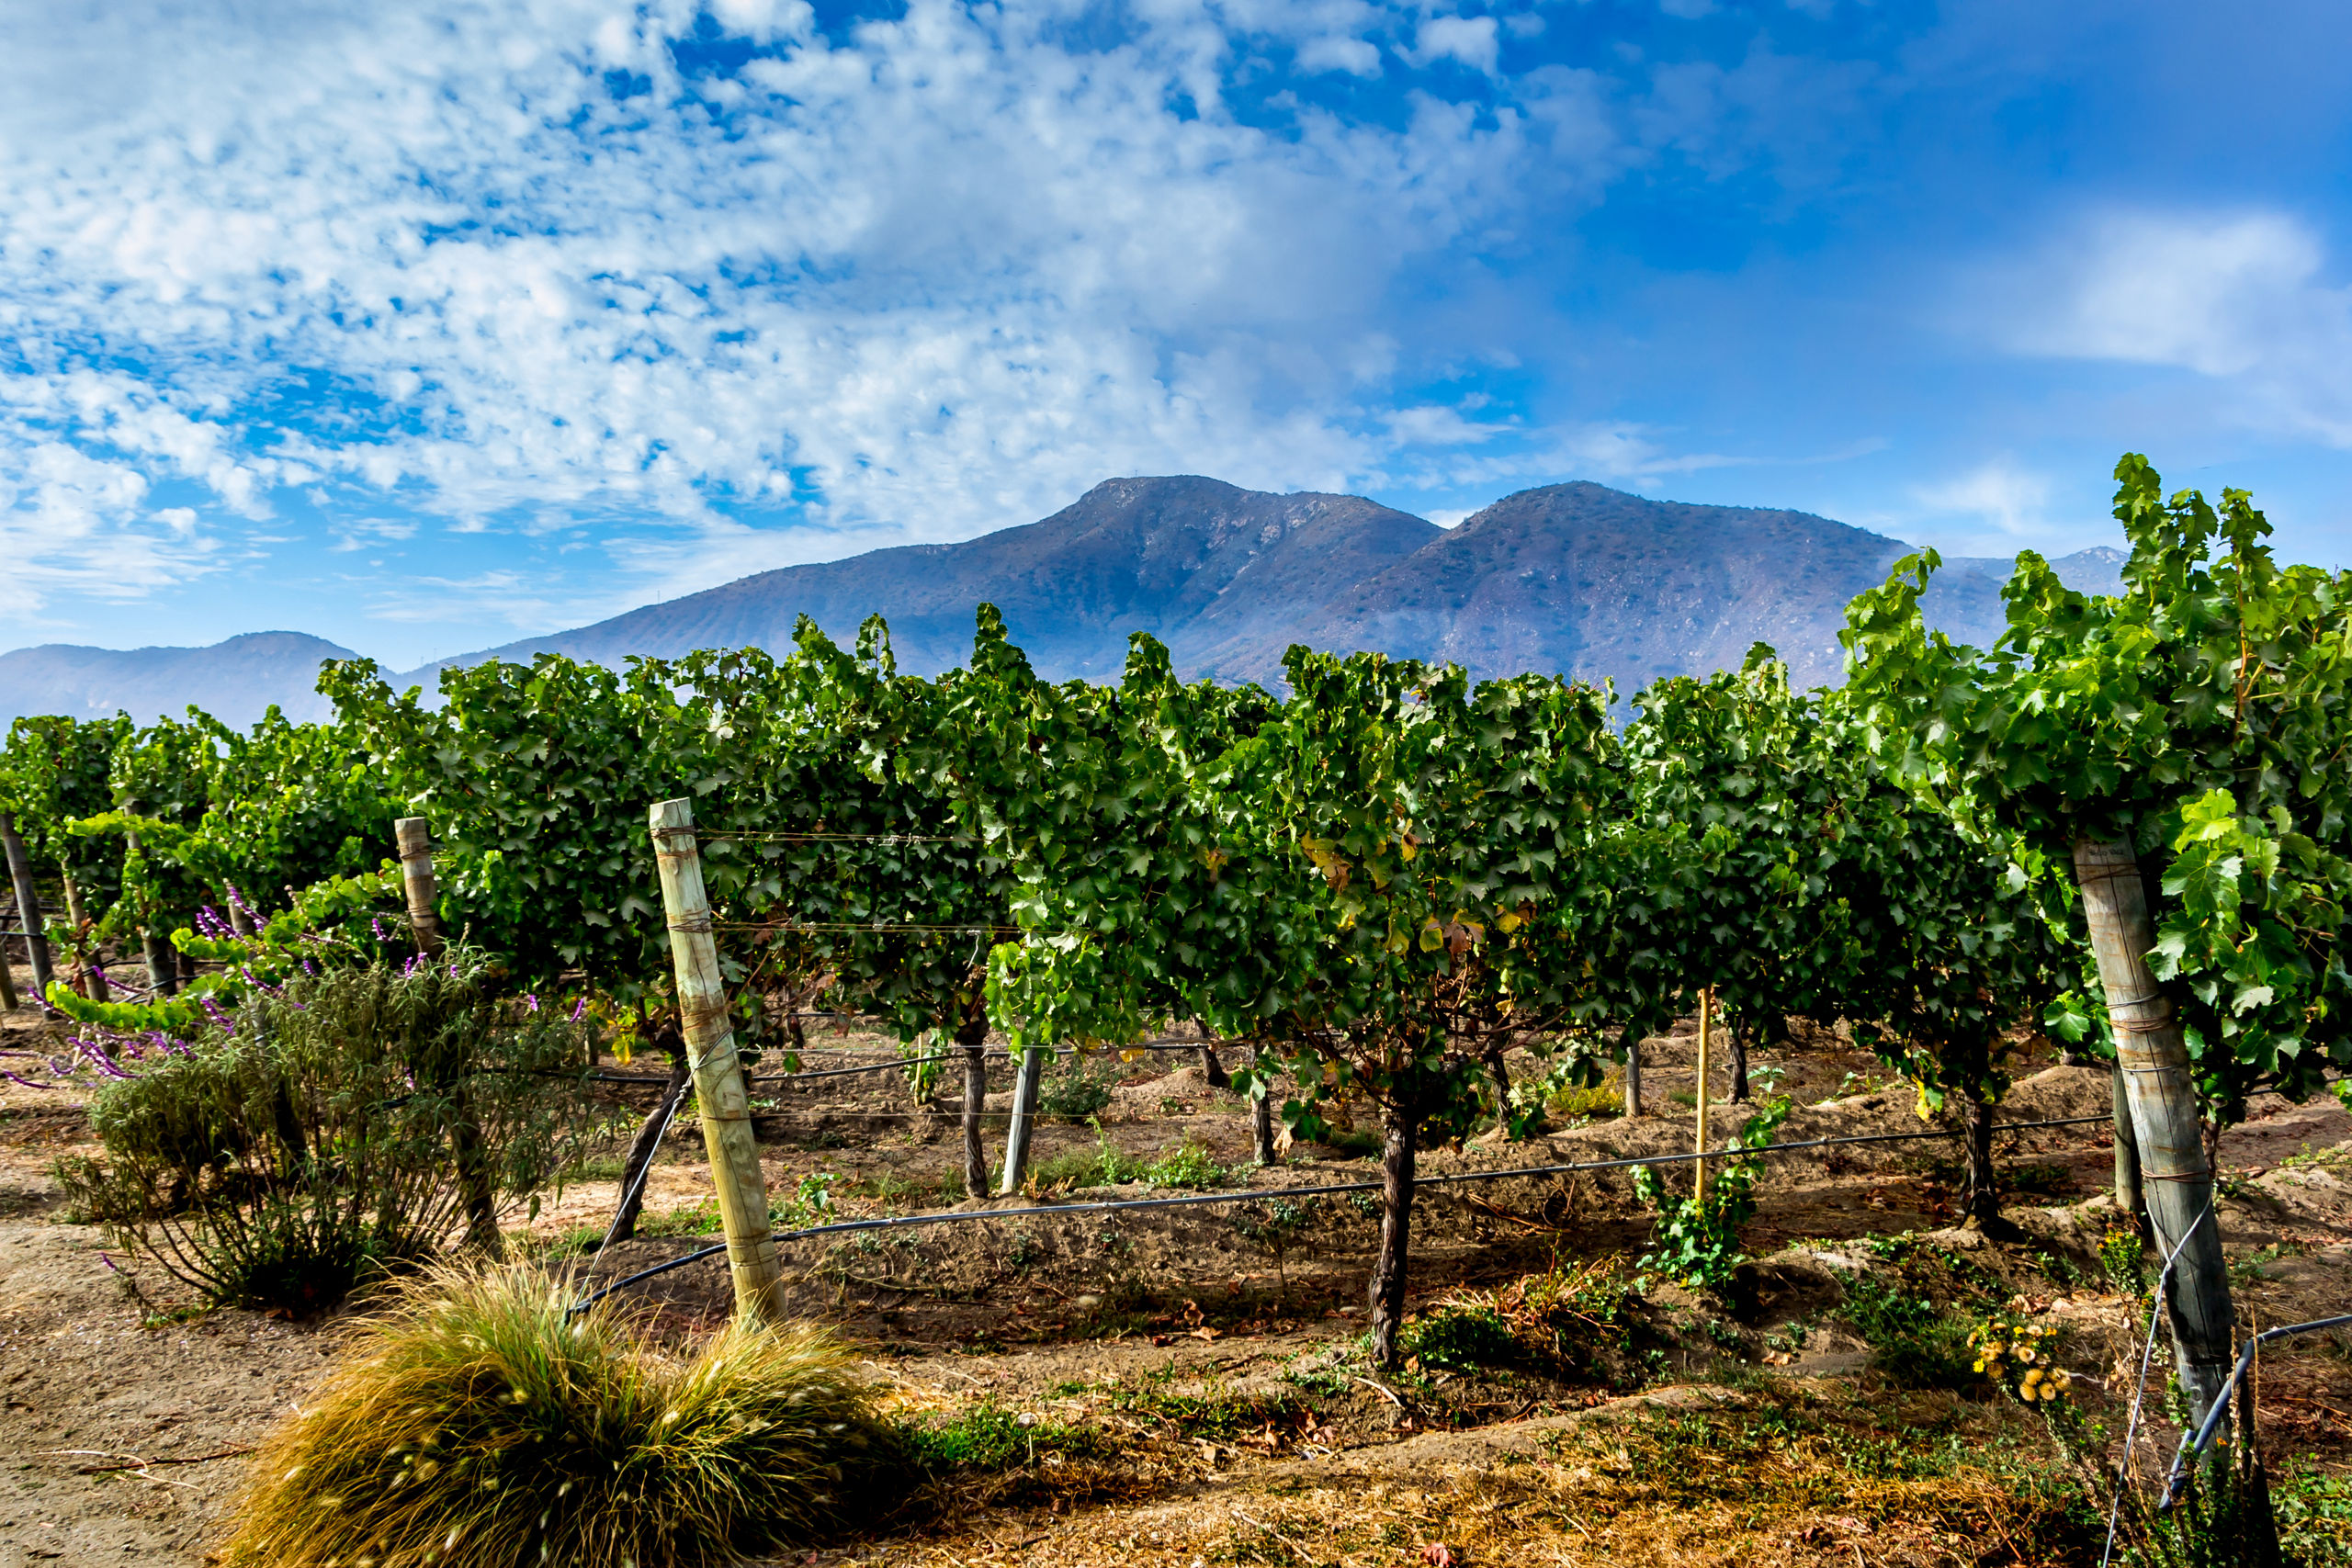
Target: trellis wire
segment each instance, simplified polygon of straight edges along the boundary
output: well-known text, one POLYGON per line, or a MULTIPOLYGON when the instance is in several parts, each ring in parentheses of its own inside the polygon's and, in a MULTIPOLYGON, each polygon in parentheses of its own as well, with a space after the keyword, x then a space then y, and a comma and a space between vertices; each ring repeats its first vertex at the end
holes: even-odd
MULTIPOLYGON (((1381 1190, 1384 1181, 1363 1181, 1189 1195, 1178 1198, 1101 1201, 998 1210, 959 1211, 848 1221, 775 1234, 776 1243, 823 1235, 920 1225, 1210 1205, 1381 1190)), ((1456 1173, 1414 1179, 1414 1189, 1500 1179, 1521 1179, 1634 1167, 1684 1164, 1710 1158, 1761 1156, 1832 1146, 1959 1136, 1963 1130, 1947 1129, 1926 1132, 1839 1137, 1775 1145, 1743 1154, 1732 1149, 1456 1173)), ((576 1314, 621 1289, 726 1251, 723 1242, 625 1277, 584 1297, 567 1311, 576 1314)), ((2109 1114, 1999 1124, 1996 1133, 2111 1122, 2109 1114)))
POLYGON ((2099 1568, 2108 1568, 2117 1536, 2125 1487, 2129 1483, 2131 1460, 2140 1425, 2160 1316, 2174 1268, 2188 1241, 2213 1213, 2219 1195, 2218 1185, 2209 1191, 2208 1201, 2196 1222, 2183 1230, 2162 1267, 2154 1291, 2142 1364, 2129 1419, 2099 1568))

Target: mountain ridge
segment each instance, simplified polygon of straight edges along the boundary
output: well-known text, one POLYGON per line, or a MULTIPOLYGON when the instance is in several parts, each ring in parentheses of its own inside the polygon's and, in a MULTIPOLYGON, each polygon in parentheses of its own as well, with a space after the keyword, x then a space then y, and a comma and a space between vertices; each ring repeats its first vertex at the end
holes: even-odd
MULTIPOLYGON (((1635 688, 1658 675, 1736 666, 1754 641, 1771 642, 1801 685, 1834 683, 1844 672, 1837 635, 1846 604, 1913 546, 1800 511, 1655 501, 1583 480, 1514 492, 1447 529, 1360 496, 1251 491, 1202 475, 1108 479, 1052 516, 954 544, 898 546, 828 562, 776 569, 591 624, 427 664, 390 678, 433 690, 438 670, 546 651, 615 664, 630 653, 672 657, 702 647, 787 647, 803 613, 846 644, 869 614, 884 615, 900 669, 930 675, 967 660, 977 602, 997 604, 1012 637, 1047 679, 1115 679, 1132 630, 1159 636, 1185 676, 1278 683, 1283 650, 1293 643, 1464 663, 1476 678, 1534 669, 1635 688)), ((297 719, 327 714, 313 687, 319 660, 354 655, 326 639, 282 632, 247 634, 205 649, 93 649, 55 643, 0 655, 0 720, 28 712, 130 713, 143 719, 195 703, 231 723, 248 724, 273 700, 297 719)), ((1946 560, 1924 603, 1931 622, 1959 640, 1987 645, 2003 626, 2000 590, 2013 565, 1996 557, 1946 560)), ((2122 553, 2102 546, 2052 562, 2072 587, 2113 592, 2122 553)))

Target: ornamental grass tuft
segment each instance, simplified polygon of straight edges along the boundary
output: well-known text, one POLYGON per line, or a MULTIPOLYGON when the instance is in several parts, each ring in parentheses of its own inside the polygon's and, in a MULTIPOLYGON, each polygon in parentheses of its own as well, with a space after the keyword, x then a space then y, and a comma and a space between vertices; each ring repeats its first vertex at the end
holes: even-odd
POLYGON ((353 1344, 302 1413, 275 1432, 255 1455, 221 1561, 234 1568, 702 1568, 831 1533, 864 1509, 904 1466, 898 1442, 874 1412, 874 1393, 842 1344, 820 1327, 730 1325, 689 1356, 670 1353, 606 1306, 570 1317, 568 1283, 524 1269, 478 1266, 437 1269, 401 1289, 388 1307, 358 1323, 353 1344))

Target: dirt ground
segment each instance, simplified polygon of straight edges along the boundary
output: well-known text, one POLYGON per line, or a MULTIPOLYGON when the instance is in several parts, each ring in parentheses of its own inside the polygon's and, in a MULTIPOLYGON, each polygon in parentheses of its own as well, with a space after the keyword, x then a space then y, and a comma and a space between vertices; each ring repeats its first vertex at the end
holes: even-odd
MULTIPOLYGON (((1899 1386, 1838 1312, 1855 1280, 1912 1256, 2012 1291, 2012 1307, 2068 1329, 2089 1416, 2115 1424, 2135 1308, 2099 1276, 2098 1247, 2120 1222, 2107 1196, 2112 1150, 2097 1123, 2003 1137, 2007 1211, 2027 1239, 1998 1244, 1953 1230, 1954 1145, 1933 1140, 1802 1152, 1770 1161, 1735 1302, 1620 1287, 1649 1231, 1623 1169, 1425 1188, 1415 1211, 1413 1309, 1513 1304, 1540 1280, 1622 1305, 1608 1332, 1544 1363, 1494 1372, 1417 1362, 1385 1382, 1351 1359, 1375 1225, 1372 1202, 1328 1196, 1289 1229, 1269 1223, 1285 1188, 1373 1180, 1375 1162, 1349 1148, 1299 1146, 1275 1169, 1251 1170, 1242 1101, 1208 1085, 1193 1055, 1171 1051, 1125 1064, 1095 1124, 1046 1124, 1032 1169, 1106 1145, 1135 1161, 1182 1151, 1268 1194, 1265 1204, 1017 1217, 786 1242, 795 1306, 859 1343, 902 1412, 1009 1412, 1030 1444, 1026 1461, 910 1502, 875 1538, 787 1559, 805 1562, 1206 1564, 2075 1561, 2082 1520, 2033 1502, 2051 1445, 2015 1410, 1899 1386), (1886 1456, 1905 1448, 1957 1456, 1938 1467, 1886 1456)), ((338 1324, 191 1307, 186 1290, 65 1217, 48 1168, 62 1154, 96 1151, 76 1090, 0 1086, 0 1564, 197 1563, 219 1532, 247 1448, 302 1399, 337 1344, 338 1324)), ((956 1076, 921 1103, 899 1072, 754 1085, 770 1197, 800 1224, 949 1209, 1026 1208, 1171 1193, 1139 1183, 975 1203, 961 1200, 956 1076)), ((2266 1325, 2345 1311, 2352 1293, 2352 1119, 2336 1103, 2267 1100, 2222 1139, 2223 1227, 2243 1319, 2266 1325)), ((616 1199, 618 1137, 510 1237, 531 1254, 603 1282, 704 1246, 715 1225, 698 1133, 675 1131, 653 1171, 641 1237, 586 1257, 616 1199)), ((1689 1150, 1692 1138, 1692 1026, 1646 1044, 1651 1112, 1426 1156, 1422 1177, 1689 1150)), ((1770 1064, 1797 1104, 1779 1141, 1923 1130, 1909 1089, 1831 1034, 1806 1031, 1770 1064)), ((2262 1436, 2271 1450, 2337 1472, 2352 1466, 2351 1339, 2300 1344, 2266 1363, 2262 1436)), ((2009 1122, 2100 1115, 2109 1103, 2105 1072, 2033 1063, 2001 1110, 2009 1122)), ((693 1263, 630 1292, 681 1332, 727 1312, 721 1265, 693 1263)), ((823 1035, 805 1057, 810 1070, 876 1059, 880 1041, 823 1035)), ((9 1047, 42 1049, 40 1020, 24 1009, 2 1021, 9 1047)), ((2159 1412, 2145 1454, 2168 1454, 2177 1432, 2159 1412)), ((641 1111, 650 1092, 618 1089, 616 1110, 641 1111)), ((1718 1137, 1747 1112, 1718 1107, 1718 1137)))

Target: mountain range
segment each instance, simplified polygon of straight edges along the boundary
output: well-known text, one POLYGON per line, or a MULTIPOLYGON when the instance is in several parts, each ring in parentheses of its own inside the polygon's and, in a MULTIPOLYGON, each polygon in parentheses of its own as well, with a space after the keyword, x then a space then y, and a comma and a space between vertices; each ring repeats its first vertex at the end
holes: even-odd
MULTIPOLYGON (((393 677, 431 689, 441 667, 554 652, 601 662, 750 644, 784 651, 802 614, 846 643, 868 614, 884 615, 900 669, 934 674, 968 656, 976 603, 992 601, 1040 673, 1049 678, 1115 679, 1133 630, 1159 637, 1184 675, 1275 684, 1290 643, 1464 663, 1476 678, 1532 669, 1613 681, 1625 693, 1659 675, 1733 667, 1758 639, 1778 649, 1798 684, 1834 683, 1843 671, 1837 635, 1845 604, 1913 546, 1802 512, 1657 502, 1584 481, 1519 491, 1448 529, 1358 496, 1251 491, 1204 477, 1108 479, 1052 517, 956 544, 897 547, 837 561, 771 570, 597 623, 444 660, 393 677)), ((352 655, 324 639, 284 632, 243 636, 208 649, 102 649, 51 645, 0 655, 0 714, 130 712, 142 718, 194 703, 229 722, 246 723, 275 701, 295 718, 323 714, 311 685, 319 660, 352 655)), ((1959 640, 1984 645, 2000 630, 2006 559, 1948 559, 1925 601, 1929 620, 1959 640)), ((2120 552, 2094 547, 2052 563, 2071 587, 2116 592, 2120 552)))

